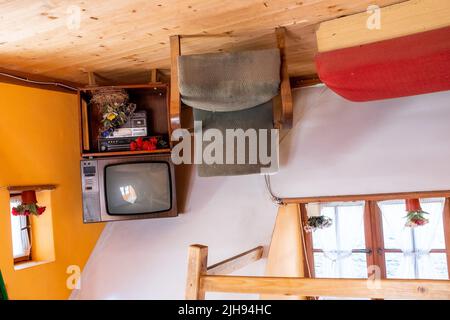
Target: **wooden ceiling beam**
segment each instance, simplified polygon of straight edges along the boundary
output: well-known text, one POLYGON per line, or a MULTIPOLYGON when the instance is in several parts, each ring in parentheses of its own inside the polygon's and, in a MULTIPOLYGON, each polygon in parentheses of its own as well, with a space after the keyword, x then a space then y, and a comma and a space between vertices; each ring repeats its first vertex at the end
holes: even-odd
POLYGON ((364 12, 321 23, 317 31, 317 37, 318 51, 323 52, 361 45, 395 38, 446 27, 450 25, 450 0, 412 0, 381 8, 379 12, 379 29, 367 27, 368 20, 375 12, 364 12))
MULTIPOLYGON (((138 83, 145 79, 147 70, 154 69, 170 69, 170 51, 168 37, 174 34, 206 35, 201 39, 186 39, 184 46, 186 54, 201 52, 236 51, 265 48, 274 44, 273 30, 280 26, 287 27, 286 52, 290 75, 306 75, 315 73, 313 58, 316 52, 315 27, 317 23, 344 15, 354 14, 365 10, 372 0, 305 0, 301 1, 289 0, 242 1, 234 0, 226 2, 215 0, 179 0, 176 5, 169 5, 164 2, 153 0, 132 0, 128 1, 106 0, 91 1, 78 4, 81 10, 80 28, 71 29, 67 27, 67 3, 62 0, 55 0, 50 4, 38 3, 27 7, 7 2, 0 4, 2 15, 0 22, 0 57, 4 68, 39 74, 54 78, 86 84, 88 71, 92 71, 119 82, 138 83), (223 33, 228 37, 209 37, 223 33)), ((381 6, 397 3, 404 0, 380 0, 376 2, 381 6)))

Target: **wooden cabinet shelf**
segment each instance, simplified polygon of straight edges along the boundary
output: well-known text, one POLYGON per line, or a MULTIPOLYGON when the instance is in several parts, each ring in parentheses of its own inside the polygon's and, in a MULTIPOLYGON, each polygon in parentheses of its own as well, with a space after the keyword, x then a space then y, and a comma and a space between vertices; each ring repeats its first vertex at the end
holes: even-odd
POLYGON ((81 155, 83 158, 90 157, 101 157, 131 155, 162 153, 170 153, 170 132, 169 109, 169 88, 167 84, 159 83, 153 84, 114 86, 108 88, 118 88, 123 89, 129 94, 129 102, 136 104, 136 111, 146 110, 147 116, 147 136, 161 136, 167 142, 168 148, 146 151, 130 151, 126 150, 114 151, 101 151, 99 147, 99 135, 102 116, 100 106, 90 103, 93 94, 97 90, 105 87, 95 87, 80 89, 78 93, 80 112, 80 124, 81 155))
POLYGON ((165 148, 167 149, 160 149, 148 151, 147 150, 139 151, 122 151, 104 152, 88 153, 84 153, 83 152, 82 157, 97 157, 118 156, 138 155, 151 154, 170 153, 171 149, 169 148, 165 148))

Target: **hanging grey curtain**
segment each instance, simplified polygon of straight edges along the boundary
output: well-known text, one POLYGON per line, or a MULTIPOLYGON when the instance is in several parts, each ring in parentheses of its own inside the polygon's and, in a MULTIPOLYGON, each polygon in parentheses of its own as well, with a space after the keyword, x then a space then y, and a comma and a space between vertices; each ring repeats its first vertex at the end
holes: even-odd
MULTIPOLYGON (((202 121, 202 131, 212 128, 220 130, 225 138, 227 129, 268 129, 267 149, 278 154, 278 150, 270 150, 270 131, 273 127, 272 100, 279 92, 280 78, 280 54, 278 49, 263 50, 229 53, 186 55, 179 57, 179 89, 183 103, 194 108, 194 121, 202 121)), ((218 164, 199 164, 198 169, 199 176, 207 177, 212 176, 239 175, 260 173, 264 165, 258 160, 257 164, 248 162, 248 156, 251 146, 246 144, 246 163, 240 164, 218 164)), ((209 142, 203 142, 203 147, 207 146, 209 142)), ((260 138, 258 135, 257 140, 259 145, 260 138)), ((222 149, 226 150, 225 143, 222 149)))

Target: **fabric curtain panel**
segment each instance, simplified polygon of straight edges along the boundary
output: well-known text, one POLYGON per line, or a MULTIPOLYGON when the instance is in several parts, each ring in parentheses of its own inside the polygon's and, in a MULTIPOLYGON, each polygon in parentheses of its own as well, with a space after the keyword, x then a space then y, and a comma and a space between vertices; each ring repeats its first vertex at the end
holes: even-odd
MULTIPOLYGON (((28 229, 28 220, 26 216, 14 216, 11 214, 12 235, 13 249, 13 254, 14 258, 18 258, 30 255, 31 248, 31 244, 28 229)), ((11 202, 11 208, 16 206, 20 204, 20 199, 13 199, 11 202)))
POLYGON ((441 240, 442 219, 443 201, 438 202, 421 203, 423 210, 429 213, 426 217, 429 221, 428 225, 412 228, 404 226, 406 213, 404 203, 388 203, 380 204, 380 208, 382 212, 385 246, 386 249, 401 249, 401 253, 386 253, 386 260, 388 267, 388 278, 411 279, 419 278, 424 279, 431 279, 435 278, 436 272, 434 264, 432 262, 431 249, 441 249, 445 248, 445 243, 440 244, 441 240))
POLYGON ((20 231, 21 237, 21 242, 23 250, 24 255, 28 256, 30 255, 31 245, 28 229, 28 220, 26 216, 20 216, 20 221, 21 233, 20 231))
MULTIPOLYGON (((361 243, 361 232, 346 232, 349 223, 354 226, 353 230, 364 230, 363 209, 363 205, 355 205, 353 206, 321 206, 321 215, 329 217, 334 221, 331 227, 314 231, 313 236, 314 248, 323 250, 323 258, 321 262, 322 277, 339 278, 359 278, 363 276, 359 273, 359 268, 355 268, 358 258, 357 254, 353 253, 351 249, 365 249, 361 243)), ((365 260, 360 262, 365 265, 365 260)))

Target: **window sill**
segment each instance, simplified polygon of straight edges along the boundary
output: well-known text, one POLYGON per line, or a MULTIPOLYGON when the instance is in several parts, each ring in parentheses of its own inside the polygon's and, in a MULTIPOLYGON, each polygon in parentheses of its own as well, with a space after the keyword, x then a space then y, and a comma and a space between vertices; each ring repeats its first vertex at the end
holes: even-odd
POLYGON ((20 262, 15 264, 14 266, 14 270, 16 271, 26 269, 37 266, 53 262, 54 261, 23 261, 25 262, 20 262))

